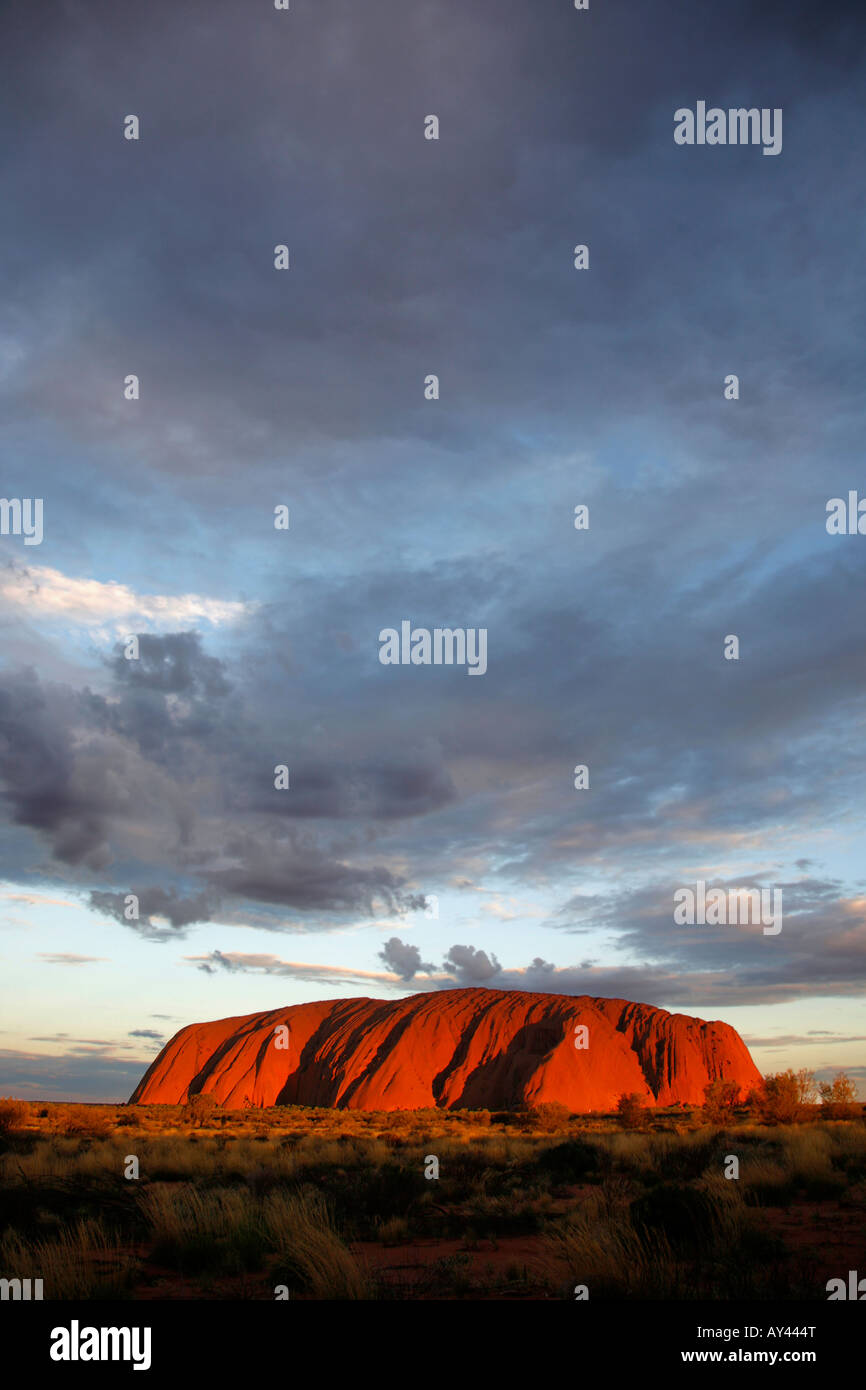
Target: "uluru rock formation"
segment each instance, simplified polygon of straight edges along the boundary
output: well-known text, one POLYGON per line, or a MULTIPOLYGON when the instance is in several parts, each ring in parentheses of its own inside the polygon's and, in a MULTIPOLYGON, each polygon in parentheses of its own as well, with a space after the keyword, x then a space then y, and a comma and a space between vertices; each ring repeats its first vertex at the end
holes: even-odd
POLYGON ((388 1111, 423 1107, 503 1109, 552 1101, 564 1103, 574 1113, 612 1110, 622 1093, 638 1093, 647 1105, 701 1104, 706 1083, 716 1078, 737 1081, 744 1093, 762 1080, 739 1034, 730 1026, 617 999, 469 988, 419 994, 395 1001, 363 998, 308 1003, 182 1028, 162 1050, 133 1093, 130 1103, 183 1103, 198 1093, 208 1093, 227 1108, 289 1104, 388 1111))

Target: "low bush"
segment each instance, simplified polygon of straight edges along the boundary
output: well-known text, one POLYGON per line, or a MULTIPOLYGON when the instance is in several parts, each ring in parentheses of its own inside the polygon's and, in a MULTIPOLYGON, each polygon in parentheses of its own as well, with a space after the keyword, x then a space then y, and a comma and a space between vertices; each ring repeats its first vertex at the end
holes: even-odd
POLYGON ((30 1107, 26 1102, 11 1098, 0 1098, 0 1135, 8 1135, 22 1128, 29 1118, 30 1107))

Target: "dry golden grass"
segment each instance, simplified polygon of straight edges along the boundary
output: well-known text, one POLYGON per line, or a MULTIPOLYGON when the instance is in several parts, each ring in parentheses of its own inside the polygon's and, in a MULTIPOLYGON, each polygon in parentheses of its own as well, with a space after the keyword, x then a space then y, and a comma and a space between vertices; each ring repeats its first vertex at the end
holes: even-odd
POLYGON ((542 1238, 542 1253, 536 1262, 540 1277, 555 1286, 585 1285, 590 1297, 627 1296, 638 1298, 674 1298, 683 1296, 684 1273, 664 1235, 660 1233, 643 1240, 626 1216, 605 1216, 595 1208, 575 1213, 542 1238))
POLYGON ((30 1121, 30 1107, 27 1102, 11 1098, 0 1098, 0 1135, 15 1133, 28 1125, 30 1121))
MULTIPOLYGON (((707 1238, 701 1297, 748 1296, 743 1282, 775 1257, 771 1243, 761 1246, 750 1223, 766 1221, 762 1208, 839 1195, 853 1211, 862 1202, 866 1167, 866 1127, 861 1120, 775 1127, 742 1118, 722 1129, 679 1111, 658 1115, 645 1131, 624 1131, 613 1116, 567 1117, 559 1129, 540 1130, 530 1117, 427 1111, 390 1114, 288 1108, 209 1115, 202 1126, 185 1124, 181 1107, 45 1107, 30 1104, 0 1145, 0 1188, 13 1228, 1 1246, 7 1277, 51 1278, 63 1297, 104 1297, 127 1289, 134 1263, 122 1252, 134 1250, 140 1258, 137 1289, 199 1289, 201 1297, 270 1296, 278 1284, 288 1284, 292 1297, 362 1299, 383 1292, 379 1268, 388 1247, 427 1241, 464 1242, 474 1252, 485 1242, 537 1240, 534 1289, 545 1287, 572 1298, 575 1283, 588 1283, 592 1297, 693 1297, 696 1254, 681 1242, 694 1214, 707 1238), (440 1181, 424 1181, 425 1158, 432 1153, 440 1160, 440 1181), (740 1181, 723 1177, 725 1155, 740 1157, 740 1181), (140 1160, 140 1181, 124 1180, 125 1162, 132 1153, 140 1160)), ((463 1266, 450 1273, 449 1296, 465 1296, 471 1280, 463 1266)))
POLYGON ((140 1208, 155 1241, 160 1245, 175 1244, 179 1246, 192 1239, 215 1240, 236 1235, 239 1229, 254 1224, 257 1214, 254 1201, 249 1192, 239 1188, 200 1190, 190 1184, 154 1183, 139 1195, 140 1208))
POLYGON ((7 1232, 0 1241, 0 1264, 7 1278, 34 1278, 43 1280, 43 1296, 45 1300, 65 1300, 119 1297, 126 1291, 136 1271, 137 1261, 122 1249, 118 1239, 106 1231, 99 1219, 84 1219, 64 1228, 54 1238, 25 1242, 13 1231, 7 1232))
POLYGON ((231 1272, 245 1267, 262 1268, 273 1255, 273 1283, 294 1282, 306 1296, 330 1299, 362 1299, 370 1296, 369 1280, 335 1228, 332 1210, 324 1195, 308 1187, 292 1193, 276 1192, 262 1198, 246 1188, 212 1188, 202 1191, 189 1184, 154 1183, 139 1196, 140 1207, 148 1227, 155 1258, 181 1269, 215 1268, 231 1272))
POLYGON ((305 1290, 318 1299, 362 1300, 373 1296, 369 1277, 336 1232, 330 1205, 322 1194, 310 1189, 293 1195, 273 1194, 264 1203, 264 1219, 267 1232, 278 1252, 277 1273, 299 1276, 305 1290))

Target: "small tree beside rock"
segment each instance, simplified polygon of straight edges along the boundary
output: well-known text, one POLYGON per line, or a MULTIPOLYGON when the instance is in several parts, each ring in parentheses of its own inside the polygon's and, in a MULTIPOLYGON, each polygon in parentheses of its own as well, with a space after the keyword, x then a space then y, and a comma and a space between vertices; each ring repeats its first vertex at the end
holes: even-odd
POLYGON ((192 1126, 201 1127, 205 1122, 214 1118, 219 1104, 214 1096, 206 1093, 199 1093, 189 1098, 183 1110, 183 1120, 192 1126))

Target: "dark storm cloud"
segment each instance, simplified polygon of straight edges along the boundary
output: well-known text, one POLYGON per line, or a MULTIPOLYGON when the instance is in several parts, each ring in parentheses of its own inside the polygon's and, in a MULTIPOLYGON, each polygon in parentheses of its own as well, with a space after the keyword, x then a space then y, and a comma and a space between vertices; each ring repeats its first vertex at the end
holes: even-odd
POLYGON ((341 764, 336 757, 330 766, 321 758, 313 763, 303 751, 298 759, 292 758, 290 773, 291 795, 273 787, 274 771, 260 748, 250 750, 248 759, 235 758, 238 775, 232 781, 231 799, 234 805, 265 812, 279 819, 393 819, 422 815, 446 805, 455 799, 455 789, 449 774, 442 766, 419 757, 411 747, 401 751, 402 762, 384 751, 380 763, 369 759, 351 765, 341 764))
MULTIPOLYGON (((347 849, 362 850, 364 837, 343 836, 332 850, 298 828, 278 829, 287 809, 273 786, 274 758, 282 755, 281 734, 268 734, 261 715, 235 700, 229 717, 198 718, 175 705, 177 678, 167 676, 169 689, 130 687, 125 663, 112 667, 118 687, 109 697, 42 685, 33 672, 0 678, 0 768, 15 822, 47 835, 56 859, 92 872, 109 867, 117 858, 138 858, 150 873, 176 874, 186 867, 206 881, 200 892, 184 895, 173 885, 92 892, 91 905, 153 940, 167 940, 194 922, 209 920, 224 895, 310 911, 413 912, 425 906, 425 896, 406 887, 402 876, 381 865, 351 864, 344 858, 347 849), (123 913, 126 894, 138 891, 140 919, 128 920, 123 913), (168 917, 171 929, 152 924, 153 914, 168 917)), ((302 757, 291 815, 297 820, 352 820, 356 823, 413 816, 454 799, 454 791, 443 769, 416 748, 361 763, 323 749, 319 761, 302 757)), ((187 663, 186 690, 197 686, 193 665, 226 686, 196 642, 173 645, 162 638, 158 646, 148 645, 151 676, 166 651, 182 652, 187 663)))
MULTIPOLYGON (((340 764, 347 749, 341 691, 352 685, 352 740, 375 747, 386 708, 389 746, 407 756, 420 728, 436 749, 452 782, 459 767, 461 797, 423 827, 427 872, 439 872, 452 850, 456 833, 466 854, 495 841, 504 874, 540 873, 596 855, 617 856, 625 846, 634 861, 662 852, 681 853, 683 843, 749 841, 779 820, 808 823, 822 803, 856 802, 859 780, 856 761, 847 757, 848 731, 842 710, 861 699, 866 667, 854 600, 859 578, 847 557, 801 567, 729 573, 721 585, 697 580, 688 595, 671 594, 663 576, 640 572, 644 551, 590 571, 584 593, 564 602, 566 571, 554 555, 543 583, 496 563, 484 614, 490 630, 491 670, 470 691, 443 672, 379 667, 376 657, 379 620, 385 618, 377 576, 347 592, 339 584, 311 597, 303 619, 281 617, 283 640, 309 652, 293 686, 302 706, 315 701, 317 727, 334 760, 333 780, 350 783, 340 764), (367 632, 367 650, 335 655, 317 638, 336 609, 352 631, 367 632), (722 638, 731 629, 742 633, 743 660, 737 665, 722 660, 722 638), (591 766, 591 791, 576 796, 570 775, 577 760, 591 766), (599 611, 590 595, 604 590, 605 606, 599 611), (799 616, 795 629, 784 618, 792 611, 799 616)), ((455 608, 452 575, 432 570, 393 578, 418 622, 452 621, 455 608)), ((256 668, 258 699, 267 704, 280 698, 277 677, 256 668)), ((481 563, 461 566, 464 586, 477 591, 483 582, 481 563)), ((271 797, 291 814, 291 797, 271 797)))
POLYGON ((456 987, 478 987, 563 994, 629 998, 637 1001, 660 1003, 664 1000, 694 1001, 708 981, 706 976, 686 976, 644 966, 598 967, 583 961, 579 967, 560 967, 537 956, 526 966, 502 966, 495 955, 468 945, 456 944, 450 948, 436 974, 434 965, 420 961, 420 953, 417 948, 394 937, 378 955, 399 978, 399 987, 420 991, 450 990, 456 987))
POLYGON ((182 840, 188 829, 191 812, 185 807, 182 787, 110 727, 109 706, 89 691, 42 683, 34 671, 0 675, 0 776, 12 823, 44 833, 56 861, 94 871, 104 868, 115 857, 118 834, 126 827, 167 819, 182 840))
POLYGON ((137 915, 131 918, 126 914, 131 905, 126 901, 129 895, 95 890, 89 894, 89 903, 93 909, 131 928, 149 940, 162 941, 184 937, 187 926, 211 920, 218 903, 214 895, 204 892, 185 898, 170 888, 149 887, 129 892, 137 899, 137 915), (154 916, 165 918, 171 923, 171 929, 163 928, 151 921, 154 916))
MULTIPOLYGON (((658 852, 681 855, 683 842, 751 841, 780 815, 806 823, 823 801, 857 796, 857 768, 846 755, 846 726, 831 716, 858 699, 864 673, 853 604, 843 603, 833 625, 825 620, 853 580, 842 562, 808 584, 795 569, 752 583, 752 604, 766 616, 766 629, 738 670, 727 668, 705 634, 729 627, 712 589, 675 601, 650 634, 600 620, 582 605, 545 612, 546 591, 524 583, 518 622, 510 621, 512 590, 507 570, 486 616, 501 645, 484 696, 463 697, 451 671, 435 682, 379 666, 373 621, 367 652, 344 655, 353 689, 353 725, 342 719, 342 681, 332 682, 325 650, 308 659, 294 686, 291 711, 242 653, 230 718, 204 725, 169 704, 176 692, 148 690, 146 711, 122 674, 110 698, 42 685, 33 675, 5 676, 0 687, 0 762, 17 822, 49 834, 58 859, 95 868, 121 855, 143 856, 155 830, 163 857, 150 870, 198 875, 212 892, 304 911, 373 911, 377 900, 396 912, 424 907, 424 895, 388 868, 385 849, 374 864, 346 862, 372 852, 363 830, 390 826, 391 846, 412 853, 411 817, 425 814, 422 865, 428 882, 444 870, 456 838, 466 853, 495 847, 503 875, 535 874, 591 856, 618 856, 626 845, 635 864, 658 852), (781 614, 790 605, 813 634, 807 651, 785 629, 781 614), (575 795, 570 770, 578 756, 592 767, 591 792, 575 795), (291 792, 273 790, 273 760, 286 756, 294 771, 291 792), (581 652, 573 658, 561 649, 562 630, 579 631, 581 652), (586 734, 575 748, 570 711, 577 700, 586 734), (160 748, 137 734, 161 724, 160 748), (322 824, 323 842, 313 839, 303 822, 322 824), (826 728, 820 746, 810 734, 818 722, 826 728), (458 797, 452 770, 465 766, 458 797), (782 685, 787 693, 781 709, 774 694, 782 685), (640 682, 625 678, 629 669, 640 669, 640 682), (418 751, 419 727, 429 748, 418 751), (369 756, 378 742, 381 763, 369 756)), ((291 631, 296 645, 312 644, 328 603, 350 601, 339 589, 329 598, 323 593, 291 631)), ((371 600, 358 584, 351 597, 358 629, 371 600)), ((612 580, 615 611, 623 612, 630 574, 612 580)), ((437 574, 424 578, 426 613, 436 604, 437 574)), ((446 577, 441 606, 454 600, 446 577)), ((106 900, 122 904, 126 888, 106 900)), ((728 604, 740 601, 731 583, 728 604)))
MULTIPOLYGON (((574 932, 608 930, 624 963, 607 965, 588 960, 575 967, 558 967, 538 956, 527 965, 501 965, 495 956, 462 944, 451 947, 440 969, 452 980, 416 981, 414 988, 446 988, 455 982, 498 988, 626 998, 670 1008, 717 1008, 758 1003, 781 1003, 817 996, 856 996, 866 990, 866 898, 846 899, 838 883, 812 880, 770 882, 764 877, 706 883, 722 889, 773 887, 781 892, 781 932, 765 936, 762 925, 677 925, 674 920, 674 892, 687 883, 654 884, 611 896, 605 901, 576 895, 548 925, 574 932)), ((397 974, 412 980, 412 948, 395 938, 389 945, 397 974), (396 962, 405 960, 408 970, 398 970, 396 962)), ((847 1041, 827 1036, 819 1041, 847 1041)))
MULTIPOLYGON (((37 113, 7 174, 11 290, 25 336, 44 338, 51 305, 63 305, 49 348, 64 364, 49 407, 68 429, 123 452, 132 435, 154 469, 182 472, 204 510, 246 505, 238 495, 236 459, 255 457, 257 483, 279 475, 272 461, 292 439, 292 467, 327 486, 352 472, 335 447, 351 441, 359 478, 369 466, 363 442, 379 449, 382 482, 395 497, 404 461, 382 456, 381 443, 410 439, 435 449, 443 483, 462 478, 466 455, 492 443, 484 473, 500 478, 526 461, 511 424, 513 407, 550 437, 596 431, 615 359, 620 398, 634 408, 691 408, 702 356, 716 353, 701 323, 767 366, 776 343, 742 293, 732 313, 719 283, 763 262, 772 285, 787 280, 800 214, 774 228, 771 247, 755 235, 772 162, 744 149, 700 165, 671 142, 672 112, 687 91, 726 96, 758 85, 761 103, 802 105, 837 81, 838 29, 822 17, 823 45, 801 54, 783 25, 755 30, 751 9, 738 4, 704 14, 697 30, 674 5, 607 7, 594 14, 514 3, 412 5, 379 2, 367 14, 344 2, 299 19, 222 3, 209 6, 207 33, 183 7, 153 5, 118 22, 111 5, 69 13, 65 24, 50 26, 22 13, 15 31, 19 57, 6 97, 10 118, 24 107, 37 113), (116 361, 133 353, 147 389, 126 414, 86 404, 109 393, 116 361), (433 419, 419 389, 421 356, 442 365, 450 404, 433 419), (593 244, 599 267, 576 287, 569 247, 581 234, 593 244), (273 243, 285 237, 292 246, 294 270, 281 277, 271 269, 273 243), (444 131, 438 145, 420 138, 426 110, 439 109, 444 131), (68 347, 85 356, 88 390, 68 378, 68 347), (141 114, 142 140, 119 138, 127 110, 141 114), (51 228, 63 225, 65 257, 55 266, 51 228), (652 402, 659 375, 646 367, 661 356, 664 401, 652 402), (726 249, 707 275, 708 244, 726 249), (671 191, 686 207, 671 223, 671 191), (593 325, 593 352, 584 351, 586 323, 593 325), (85 313, 99 330, 78 332, 85 313)), ((818 371, 828 391, 844 385, 845 358, 830 333, 792 372, 818 371)), ((16 364, 12 387, 26 410, 52 366, 43 340, 39 357, 16 364)), ((733 429, 767 431, 768 413, 743 400, 733 429)), ((798 333, 796 302, 780 306, 786 332, 798 333)), ((155 524, 146 498, 137 524, 155 524)), ((840 239, 828 215, 823 236, 840 239)), ((785 160, 805 157, 795 143, 785 160)))
MULTIPOLYGON (((461 984, 471 984, 490 983, 503 972, 495 956, 470 945, 455 944, 449 950, 440 969, 446 978, 430 982, 430 987, 446 988, 453 987, 455 981, 461 984)), ((423 961, 418 947, 392 936, 379 953, 379 959, 402 980, 409 984, 419 972, 431 977, 437 968, 431 963, 423 961)), ((416 987, 424 987, 427 982, 420 982, 416 987)))
POLYGON ((116 685, 110 701, 92 696, 93 717, 121 737, 130 740, 146 758, 189 776, 200 770, 208 743, 225 746, 242 717, 239 700, 231 696, 231 685, 225 674, 225 663, 205 652, 200 634, 191 631, 159 634, 136 633, 139 650, 137 659, 124 656, 125 643, 119 643, 106 665, 116 685))
POLYGON ((162 635, 143 633, 137 635, 138 655, 134 658, 125 656, 122 643, 107 664, 118 681, 136 689, 154 690, 166 694, 179 694, 213 699, 227 694, 230 688, 224 674, 224 663, 204 652, 200 634, 193 632, 179 632, 162 635))
POLYGON ((108 859, 106 836, 110 817, 121 811, 128 799, 120 782, 111 773, 120 769, 113 748, 96 737, 87 751, 74 749, 68 726, 77 718, 86 718, 80 693, 42 686, 34 671, 17 674, 4 674, 0 691, 0 772, 13 823, 44 832, 50 838, 56 859, 72 864, 85 863, 96 869, 108 859))
POLYGON ((443 968, 451 972, 459 983, 471 983, 476 984, 490 981, 500 973, 501 968, 495 956, 472 946, 459 944, 451 947, 446 956, 443 968))
POLYGON ((838 883, 815 880, 787 881, 762 874, 760 881, 747 878, 706 884, 726 891, 746 886, 781 889, 782 929, 778 935, 765 935, 761 925, 677 925, 674 921, 674 892, 695 882, 657 884, 612 897, 603 908, 595 907, 590 920, 584 917, 585 906, 576 899, 553 924, 585 928, 588 921, 616 932, 620 949, 645 963, 644 997, 651 1002, 711 1002, 724 1005, 787 1001, 812 996, 841 996, 861 994, 866 987, 866 898, 846 899, 838 883))
POLYGON ((435 968, 431 963, 423 961, 418 947, 413 944, 405 943, 396 937, 391 937, 379 953, 379 959, 392 971, 408 983, 418 972, 432 973, 435 968))
POLYGON ((225 858, 237 861, 233 867, 207 870, 209 879, 223 891, 242 897, 304 911, 363 912, 371 916, 381 907, 388 913, 416 911, 426 903, 424 897, 404 891, 399 878, 383 865, 366 868, 344 863, 321 851, 309 837, 290 831, 285 835, 253 839, 244 834, 225 846, 225 858))

